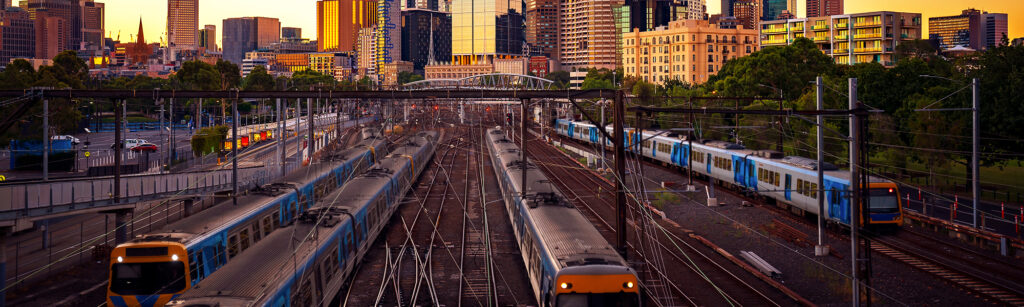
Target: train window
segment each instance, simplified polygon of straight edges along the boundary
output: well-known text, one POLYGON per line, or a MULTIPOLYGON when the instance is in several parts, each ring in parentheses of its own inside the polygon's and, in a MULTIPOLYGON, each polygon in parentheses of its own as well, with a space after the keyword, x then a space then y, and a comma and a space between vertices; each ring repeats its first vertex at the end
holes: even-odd
POLYGON ((812 183, 811 185, 810 183, 811 197, 812 198, 817 199, 818 186, 817 183, 812 183))
POLYGON ((239 234, 239 240, 241 248, 241 252, 242 251, 246 250, 249 246, 249 230, 247 229, 243 229, 239 234))
POLYGON ((780 173, 775 172, 774 175, 774 183, 777 187, 780 186, 780 173))
POLYGON ((831 203, 834 204, 839 204, 841 199, 839 191, 835 188, 832 188, 831 191, 831 203))
MULTIPOLYGON (((274 212, 272 216, 272 227, 270 231, 272 231, 272 230, 280 227, 280 213, 278 212, 274 212)), ((269 234, 269 230, 267 233, 269 234)))
POLYGON ((236 256, 238 252, 238 236, 234 235, 229 237, 228 244, 228 255, 231 259, 232 258, 236 256))
POLYGON ((798 179, 797 182, 797 193, 802 195, 805 194, 804 191, 804 182, 802 179, 798 179))
POLYGON ((258 220, 251 225, 251 227, 253 235, 253 242, 254 244, 260 240, 262 238, 258 220))
POLYGON ((271 220, 271 216, 268 215, 263 218, 263 235, 265 236, 269 235, 272 231, 273 230, 272 226, 273 222, 271 220))

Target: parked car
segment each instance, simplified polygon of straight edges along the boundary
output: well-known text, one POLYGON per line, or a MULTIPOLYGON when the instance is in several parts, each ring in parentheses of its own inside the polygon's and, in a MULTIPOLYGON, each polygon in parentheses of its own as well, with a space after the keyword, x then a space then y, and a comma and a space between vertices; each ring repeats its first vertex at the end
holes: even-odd
MULTIPOLYGON (((150 143, 146 140, 142 139, 125 139, 124 142, 124 149, 130 149, 137 146, 141 144, 150 143)), ((116 145, 112 144, 110 148, 114 149, 116 145)))
POLYGON ((137 145, 129 149, 132 151, 135 152, 154 152, 158 151, 158 149, 157 145, 149 143, 142 143, 137 145))
POLYGON ((53 141, 62 140, 70 140, 72 145, 76 145, 80 144, 80 139, 70 135, 56 135, 51 137, 52 142, 53 141))

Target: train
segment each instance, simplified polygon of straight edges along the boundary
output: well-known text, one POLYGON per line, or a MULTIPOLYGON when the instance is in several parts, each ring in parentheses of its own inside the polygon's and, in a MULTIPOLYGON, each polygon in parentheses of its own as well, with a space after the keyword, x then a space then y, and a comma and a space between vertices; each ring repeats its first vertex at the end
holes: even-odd
POLYGON ((117 246, 111 251, 107 295, 107 306, 161 306, 193 287, 242 255, 262 239, 267 238, 293 222, 319 200, 375 165, 378 158, 387 154, 388 141, 379 137, 368 137, 351 148, 327 155, 317 167, 295 171, 272 183, 255 188, 246 195, 238 195, 238 206, 223 204, 215 206, 166 226, 154 233, 141 236, 129 242, 117 246))
POLYGON ((203 281, 171 302, 170 306, 328 306, 384 227, 401 202, 431 160, 437 147, 438 133, 432 130, 418 133, 364 174, 352 180, 339 190, 321 199, 311 208, 302 214, 298 222, 270 235, 253 247, 254 252, 244 254, 223 268, 217 274, 203 281))
POLYGON ((506 135, 504 130, 494 128, 486 131, 486 142, 517 243, 525 265, 527 274, 539 306, 640 306, 640 292, 637 274, 600 233, 553 185, 533 163, 523 163, 520 150, 506 135), (525 188, 521 180, 525 166, 527 180, 525 188))
MULTIPOLYGON (((690 168, 694 173, 740 191, 752 193, 788 207, 815 215, 819 214, 818 197, 825 197, 825 217, 830 221, 844 225, 851 225, 849 192, 851 183, 849 172, 841 171, 834 164, 822 163, 824 187, 818 188, 817 160, 804 157, 786 156, 776 151, 750 150, 739 144, 714 140, 688 140, 667 131, 627 129, 624 144, 627 150, 648 159, 678 168, 690 168)), ((898 184, 885 179, 869 175, 868 186, 868 208, 861 207, 862 212, 867 212, 865 219, 860 219, 860 226, 895 228, 901 227, 904 219, 898 184)), ((554 131, 559 135, 594 146, 600 146, 601 139, 597 125, 557 118, 554 131)), ((614 131, 608 125, 605 130, 610 134, 614 131)), ((604 146, 614 145, 609 139, 604 146)))

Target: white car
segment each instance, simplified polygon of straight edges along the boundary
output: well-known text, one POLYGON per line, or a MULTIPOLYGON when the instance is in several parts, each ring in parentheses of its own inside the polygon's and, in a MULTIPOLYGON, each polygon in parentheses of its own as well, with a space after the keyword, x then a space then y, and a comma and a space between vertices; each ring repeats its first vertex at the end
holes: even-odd
MULTIPOLYGON (((125 139, 124 142, 124 149, 130 149, 137 146, 146 143, 150 143, 146 140, 142 139, 125 139)), ((113 149, 115 145, 113 143, 111 146, 112 150, 113 149)))
POLYGON ((70 140, 72 145, 76 145, 80 144, 80 140, 77 138, 73 136, 69 135, 56 135, 51 137, 51 141, 64 140, 70 140))

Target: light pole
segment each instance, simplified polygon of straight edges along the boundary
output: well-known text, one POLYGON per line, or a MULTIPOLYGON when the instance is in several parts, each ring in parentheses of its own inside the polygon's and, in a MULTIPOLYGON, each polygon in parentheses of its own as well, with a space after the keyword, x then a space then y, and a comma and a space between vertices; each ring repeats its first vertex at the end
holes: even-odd
MULTIPOLYGON (((779 95, 779 99, 778 101, 779 107, 779 111, 783 111, 783 99, 784 99, 782 90, 776 87, 768 85, 762 84, 757 84, 759 87, 763 87, 773 89, 777 91, 779 95)), ((783 152, 783 141, 784 141, 782 132, 781 117, 778 118, 779 124, 779 134, 776 151, 783 152)))
MULTIPOLYGON (((968 110, 972 112, 972 156, 970 166, 972 170, 971 176, 972 186, 972 200, 973 204, 972 209, 972 227, 978 228, 978 208, 980 204, 980 181, 979 157, 980 135, 980 83, 978 78, 973 78, 970 85, 966 85, 955 92, 939 100, 934 102, 923 108, 915 110, 917 112, 942 111, 964 111, 968 110), (966 108, 928 109, 933 105, 940 102, 956 93, 964 90, 969 87, 972 89, 972 108, 966 108)), ((918 77, 928 78, 941 79, 963 85, 965 83, 952 79, 943 77, 927 75, 921 75, 918 77)))

